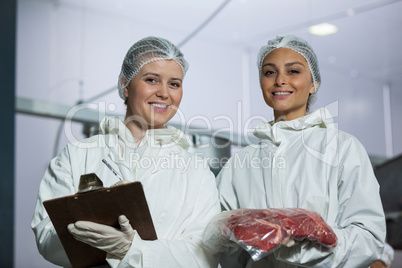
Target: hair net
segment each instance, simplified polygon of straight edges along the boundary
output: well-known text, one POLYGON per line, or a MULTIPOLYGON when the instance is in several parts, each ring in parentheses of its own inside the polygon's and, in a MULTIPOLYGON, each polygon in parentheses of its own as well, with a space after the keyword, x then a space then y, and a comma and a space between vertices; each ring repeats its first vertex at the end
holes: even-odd
POLYGON ((128 51, 124 59, 118 81, 118 89, 120 97, 124 100, 127 98, 124 95, 124 90, 137 73, 140 71, 143 66, 149 63, 162 60, 173 60, 179 64, 183 71, 183 78, 188 68, 188 64, 184 57, 183 53, 173 44, 169 41, 165 39, 157 37, 146 37, 136 42, 128 51))
POLYGON ((257 65, 259 69, 259 76, 261 80, 262 69, 262 65, 265 58, 270 52, 276 49, 281 47, 291 49, 296 52, 303 56, 307 62, 311 73, 315 89, 314 93, 309 96, 308 102, 308 106, 314 104, 317 98, 317 92, 320 85, 321 84, 321 80, 317 57, 311 46, 303 39, 293 35, 288 35, 284 36, 277 36, 276 38, 269 40, 267 45, 263 46, 260 50, 257 59, 257 65))

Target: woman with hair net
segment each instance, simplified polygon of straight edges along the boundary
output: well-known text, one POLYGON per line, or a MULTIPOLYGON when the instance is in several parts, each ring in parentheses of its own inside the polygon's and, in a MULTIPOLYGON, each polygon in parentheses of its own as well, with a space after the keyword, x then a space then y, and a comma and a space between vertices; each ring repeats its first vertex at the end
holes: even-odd
POLYGON ((106 187, 114 185, 119 181, 102 162, 104 158, 128 182, 138 181, 142 183, 158 239, 153 241, 142 240, 139 234, 133 229, 125 216, 121 215, 118 220, 121 229, 86 221, 80 221, 69 225, 68 230, 78 240, 107 252, 107 262, 112 267, 217 267, 218 260, 203 246, 201 237, 203 229, 212 216, 220 212, 219 200, 215 182, 215 177, 204 160, 197 159, 187 151, 189 144, 181 131, 170 126, 163 126, 177 113, 182 97, 183 91, 182 84, 188 65, 181 52, 177 47, 167 40, 155 37, 147 37, 135 43, 128 51, 123 62, 118 82, 119 96, 128 104, 124 121, 111 117, 104 118, 100 124, 101 134, 73 144, 68 144, 59 156, 52 160, 40 185, 36 206, 31 225, 36 237, 39 252, 49 261, 57 265, 70 267, 69 261, 59 239, 42 203, 46 200, 74 194, 78 191, 79 179, 82 174, 96 173, 106 187), (163 167, 156 165, 164 162, 163 167), (149 159, 146 166, 144 159, 149 159))
POLYGON ((274 121, 260 123, 253 133, 259 140, 258 144, 248 146, 232 156, 217 177, 217 184, 220 194, 220 202, 224 210, 231 210, 243 208, 256 209, 285 208, 301 208, 318 213, 333 230, 338 239, 336 248, 329 249, 306 240, 300 241, 289 247, 281 246, 270 254, 257 261, 253 261, 247 252, 239 248, 224 255, 221 260, 222 267, 287 267, 345 267, 349 268, 368 267, 376 260, 380 258, 383 250, 386 230, 383 209, 379 194, 379 187, 366 152, 360 142, 353 136, 336 129, 331 116, 326 108, 321 108, 307 115, 308 109, 315 100, 321 81, 316 55, 309 44, 301 38, 291 35, 271 39, 259 52, 257 64, 259 70, 260 84, 266 104, 273 109, 274 121))

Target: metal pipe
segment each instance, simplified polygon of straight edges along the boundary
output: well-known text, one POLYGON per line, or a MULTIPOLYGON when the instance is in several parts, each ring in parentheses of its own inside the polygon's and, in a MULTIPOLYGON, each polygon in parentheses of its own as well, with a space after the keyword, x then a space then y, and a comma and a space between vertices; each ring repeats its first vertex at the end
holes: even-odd
POLYGON ((385 140, 385 144, 386 154, 387 158, 392 158, 394 154, 393 153, 393 146, 392 125, 392 117, 391 100, 390 87, 388 84, 384 84, 382 89, 383 91, 383 98, 384 118, 384 122, 385 140))

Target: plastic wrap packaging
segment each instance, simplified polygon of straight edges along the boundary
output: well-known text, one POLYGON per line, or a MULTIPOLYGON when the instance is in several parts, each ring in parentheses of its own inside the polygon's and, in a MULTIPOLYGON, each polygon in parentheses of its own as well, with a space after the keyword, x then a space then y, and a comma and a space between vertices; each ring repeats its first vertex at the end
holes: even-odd
POLYGON ((336 247, 337 241, 337 237, 331 228, 327 225, 319 214, 300 208, 286 208, 284 209, 239 209, 220 213, 214 217, 205 229, 203 240, 205 245, 217 251, 228 253, 232 247, 236 247, 234 243, 241 247, 248 252, 254 261, 261 259, 283 245, 290 247, 298 241, 308 240, 328 248, 332 248, 336 247))

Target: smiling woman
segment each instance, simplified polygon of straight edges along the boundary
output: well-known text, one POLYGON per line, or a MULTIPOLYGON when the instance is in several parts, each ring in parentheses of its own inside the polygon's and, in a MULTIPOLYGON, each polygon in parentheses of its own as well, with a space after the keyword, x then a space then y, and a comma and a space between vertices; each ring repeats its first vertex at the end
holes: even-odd
MULTIPOLYGON (((379 187, 365 149, 356 138, 335 128, 330 114, 324 107, 307 115, 308 107, 315 99, 321 80, 315 53, 306 41, 295 36, 275 37, 261 48, 257 63, 260 73, 260 83, 265 101, 274 111, 275 120, 258 124, 253 134, 260 139, 258 143, 247 147, 233 155, 217 176, 217 182, 222 207, 227 210, 242 209, 272 209, 299 208, 318 213, 337 235, 337 246, 331 249, 315 245, 311 241, 305 240, 279 247, 273 252, 255 262, 243 249, 231 250, 229 254, 224 254, 220 264, 224 268, 240 268, 281 267, 285 268, 306 267, 367 267, 381 256, 385 237, 385 218, 379 194, 379 187), (271 165, 264 164, 263 159, 268 159, 271 165), (276 165, 282 159, 280 166, 276 165), (257 164, 250 167, 250 163, 257 164)), ((251 237, 264 245, 271 242, 263 232, 259 237, 251 237)), ((254 252, 248 248, 250 255, 254 252)))
POLYGON ((150 129, 155 129, 162 128, 164 124, 172 118, 178 109, 182 98, 183 91, 182 86, 183 72, 179 64, 172 60, 165 60, 161 61, 157 61, 147 64, 141 69, 124 90, 124 95, 127 99, 127 109, 125 122, 127 126, 136 138, 138 131, 144 127, 150 129))
POLYGON ((264 98, 266 102, 276 113, 281 114, 274 120, 289 120, 304 116, 309 110, 310 105, 315 103, 317 96, 317 92, 321 84, 321 77, 319 69, 317 57, 314 51, 307 42, 295 36, 289 35, 282 37, 278 37, 269 41, 267 45, 261 48, 258 55, 257 65, 259 69, 260 84, 263 91, 264 98), (291 88, 290 82, 299 84, 296 86, 299 87, 301 83, 306 85, 302 86, 307 90, 298 90, 301 94, 309 92, 307 100, 299 95, 290 99, 298 99, 299 102, 305 103, 304 108, 299 107, 298 112, 294 116, 281 112, 270 105, 267 98, 269 95, 265 89, 272 81, 274 87, 269 94, 280 95, 286 95, 282 98, 275 99, 288 99, 287 94, 290 95, 294 92, 291 88), (275 72, 271 71, 269 67, 275 68, 275 72), (275 77, 275 81, 271 80, 275 77))
POLYGON ((127 127, 133 135, 138 146, 147 129, 159 129, 174 116, 178 109, 182 98, 183 90, 182 86, 184 77, 188 68, 188 64, 179 49, 168 41, 163 39, 153 37, 149 37, 141 40, 133 45, 128 51, 123 62, 118 84, 119 94, 127 105, 125 123, 127 127))
POLYGON ((312 76, 306 60, 298 53, 288 48, 278 48, 267 55, 264 60, 262 66, 262 74, 260 82, 265 102, 274 110, 275 119, 277 122, 280 118, 288 120, 292 120, 305 115, 306 113, 309 96, 315 92, 312 76))
MULTIPOLYGON (((143 187, 158 239, 153 241, 144 241, 123 214, 118 218, 119 228, 82 220, 68 224, 68 230, 75 239, 106 252, 106 262, 112 267, 216 267, 218 261, 208 249, 203 246, 201 237, 203 229, 212 217, 220 211, 215 179, 205 160, 197 158, 188 152, 189 144, 180 130, 164 125, 173 117, 179 107, 183 92, 182 84, 188 65, 179 49, 167 40, 155 37, 148 37, 137 42, 129 50, 123 62, 118 81, 119 94, 128 106, 124 121, 107 116, 101 123, 101 134, 77 143, 67 145, 61 154, 52 160, 41 183, 34 215, 31 226, 35 234, 39 251, 47 260, 58 265, 69 267, 70 263, 46 211, 43 206, 43 201, 77 193, 81 174, 96 173, 106 188, 114 185, 119 181, 102 162, 104 158, 110 165, 124 180, 118 183, 140 181, 143 187), (89 143, 98 145, 88 147, 89 143)), ((125 204, 129 208, 137 209, 135 204, 125 204)))

